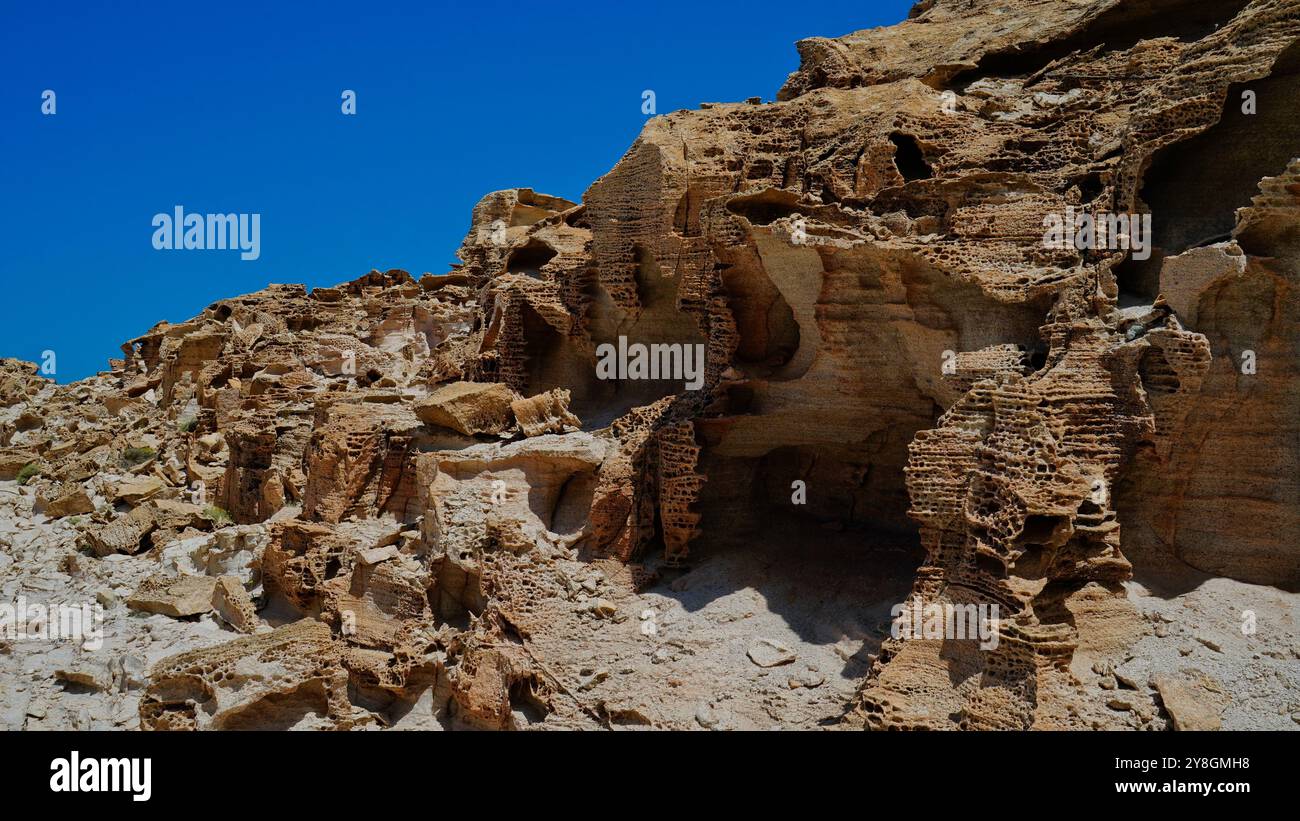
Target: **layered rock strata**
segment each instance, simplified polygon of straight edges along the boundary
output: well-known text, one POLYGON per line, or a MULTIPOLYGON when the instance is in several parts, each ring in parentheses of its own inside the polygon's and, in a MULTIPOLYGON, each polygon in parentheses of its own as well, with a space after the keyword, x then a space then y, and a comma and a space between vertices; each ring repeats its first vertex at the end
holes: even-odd
MULTIPOLYGON (((123 620, 109 673, 70 679, 108 682, 116 705, 138 703, 138 717, 118 724, 156 729, 719 726, 720 697, 682 713, 672 702, 692 687, 675 674, 657 691, 635 658, 719 674, 682 639, 662 644, 656 595, 691 601, 688 580, 744 539, 792 550, 849 544, 833 574, 887 579, 886 567, 911 567, 902 595, 860 606, 865 632, 842 631, 820 643, 857 642, 843 658, 850 691, 782 713, 766 682, 752 684, 771 716, 845 727, 990 729, 1178 726, 1175 702, 1214 677, 1171 669, 1139 681, 1123 671, 1141 641, 1201 639, 1202 623, 1171 631, 1146 599, 1157 587, 1173 599, 1213 579, 1225 611, 1280 612, 1300 585, 1300 403, 1296 291, 1300 202, 1300 3, 1271 0, 1047 3, 925 0, 898 26, 800 42, 801 64, 771 103, 712 104, 651 119, 623 159, 576 203, 523 188, 489 194, 475 207, 457 268, 441 276, 376 271, 330 289, 285 285, 215 303, 188 323, 161 323, 125 345, 107 373, 56 387, 13 360, 0 368, 0 476, 7 477, 10 553, 29 527, 42 528, 44 567, 8 562, 6 590, 85 591, 108 584, 109 621, 147 614, 163 646, 123 620), (891 602, 997 612, 984 639, 895 636, 881 619, 891 602), (667 364, 650 378, 604 378, 601 357, 639 347, 667 364), (1069 241, 1048 241, 1054 219, 1069 241)), ((1282 618, 1238 650, 1293 665, 1296 627, 1282 618)), ((766 672, 800 656, 776 639, 755 636, 747 657, 766 672)), ((1285 718, 1300 689, 1293 668, 1269 703, 1285 718)), ((821 670, 803 669, 780 686, 801 695, 824 686, 821 670)))

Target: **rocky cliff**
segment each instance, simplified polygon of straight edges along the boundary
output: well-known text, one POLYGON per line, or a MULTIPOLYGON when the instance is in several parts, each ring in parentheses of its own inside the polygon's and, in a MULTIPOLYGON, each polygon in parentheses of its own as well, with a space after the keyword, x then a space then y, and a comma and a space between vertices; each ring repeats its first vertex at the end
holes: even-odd
POLYGON ((1300 581, 1300 160, 1300 2, 1290 0, 923 1, 897 26, 799 42, 801 64, 771 103, 710 104, 652 119, 622 160, 574 203, 524 188, 487 194, 476 207, 454 271, 438 276, 376 271, 331 289, 284 285, 218 302, 187 323, 162 323, 125 345, 107 373, 62 387, 9 360, 0 379, 0 601, 89 602, 103 609, 103 646, 0 639, 0 727, 274 728, 1036 728, 1295 727, 1300 720, 1300 630, 1293 618, 1300 581), (897 630, 901 612, 994 612, 981 637, 897 630))

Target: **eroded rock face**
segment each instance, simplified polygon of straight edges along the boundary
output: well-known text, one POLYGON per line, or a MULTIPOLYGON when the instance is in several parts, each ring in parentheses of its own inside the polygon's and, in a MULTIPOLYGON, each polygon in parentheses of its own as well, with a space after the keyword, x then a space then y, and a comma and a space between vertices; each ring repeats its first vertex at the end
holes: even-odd
POLYGON ((464 435, 489 434, 499 434, 511 426, 511 405, 518 398, 511 389, 501 383, 480 383, 456 382, 439 388, 416 405, 416 415, 425 423, 450 429, 464 435))
POLYGON ((339 649, 325 624, 305 619, 262 635, 239 639, 209 650, 183 654, 166 659, 151 670, 151 681, 141 701, 141 725, 147 729, 174 730, 197 729, 347 729, 354 726, 353 711, 347 697, 348 676, 341 664, 339 649))
MULTIPOLYGON (((553 728, 839 726, 878 728, 1035 728, 1261 726, 1259 717, 1218 689, 1212 717, 1192 711, 1195 690, 1244 658, 1285 683, 1249 697, 1283 709, 1297 697, 1294 629, 1277 619, 1263 634, 1236 632, 1236 612, 1278 613, 1300 586, 1300 392, 1297 388, 1300 154, 1300 5, 1274 0, 1053 3, 925 0, 898 26, 800 42, 801 64, 773 103, 713 104, 652 119, 624 158, 576 203, 523 188, 487 194, 474 210, 456 270, 441 276, 376 271, 330 289, 285 285, 216 303, 188 323, 156 325, 97 378, 55 387, 12 360, 0 367, 0 476, 25 479, 8 511, 55 535, 40 556, 91 578, 112 578, 131 604, 196 635, 177 655, 155 653, 138 707, 143 728, 553 728), (996 613, 973 637, 891 633, 892 605, 996 613), (1129 676, 1135 646, 1155 660, 1206 630, 1212 608, 1189 592, 1207 579, 1222 613, 1212 656, 1129 676), (1107 225, 1108 233, 1074 236, 1077 214, 1107 225), (1051 219, 1069 221, 1069 242, 1049 242, 1051 219), (1147 588, 1172 591, 1157 614, 1147 588)), ((46 571, 16 561, 0 572, 23 579, 46 571)), ((69 682, 101 681, 70 662, 60 668, 69 682)))

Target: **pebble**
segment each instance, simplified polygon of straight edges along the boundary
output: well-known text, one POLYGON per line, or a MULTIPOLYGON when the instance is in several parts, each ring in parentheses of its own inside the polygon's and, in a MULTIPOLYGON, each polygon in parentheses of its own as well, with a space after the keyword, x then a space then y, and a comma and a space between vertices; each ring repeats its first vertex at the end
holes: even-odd
POLYGON ((1222 652, 1221 645, 1212 639, 1207 637, 1197 636, 1196 640, 1208 648, 1216 652, 1222 652))
POLYGON ((609 671, 604 669, 600 669, 585 673, 579 683, 578 688, 581 691, 587 691, 609 678, 609 671))
POLYGON ((796 654, 789 648, 773 639, 761 638, 751 644, 747 650, 747 655, 754 664, 760 667, 767 668, 789 664, 796 660, 796 654))
POLYGON ((700 726, 706 729, 710 729, 718 725, 719 719, 717 712, 711 704, 705 703, 699 706, 695 714, 695 719, 700 726))

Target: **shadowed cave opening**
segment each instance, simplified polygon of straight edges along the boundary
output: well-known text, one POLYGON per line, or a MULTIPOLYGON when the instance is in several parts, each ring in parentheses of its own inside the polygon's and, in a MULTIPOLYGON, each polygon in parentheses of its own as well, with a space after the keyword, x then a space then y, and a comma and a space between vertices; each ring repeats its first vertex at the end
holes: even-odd
POLYGON ((770 188, 752 195, 733 197, 727 201, 726 207, 729 212, 745 219, 754 225, 768 225, 777 220, 804 212, 799 203, 799 195, 793 192, 781 189, 770 188))
POLYGON ((767 276, 753 274, 736 265, 722 265, 720 277, 727 292, 728 302, 740 337, 734 359, 736 365, 743 366, 754 365, 777 370, 791 361, 800 346, 800 331, 791 306, 767 276))
POLYGON ((1139 197, 1152 216, 1152 252, 1149 260, 1126 259, 1116 270, 1121 291, 1151 301, 1159 290, 1159 274, 1164 258, 1198 247, 1228 240, 1235 226, 1236 209, 1249 206, 1262 178, 1282 174, 1291 158, 1300 155, 1300 81, 1300 43, 1283 50, 1268 77, 1229 86, 1222 115, 1217 123, 1198 135, 1157 152, 1149 165, 1139 197), (1245 92, 1254 92, 1256 114, 1244 113, 1245 92))
MULTIPOLYGON (((874 468, 850 460, 863 458, 844 450, 789 447, 755 458, 724 458, 705 448, 700 469, 709 476, 699 502, 706 533, 691 544, 690 560, 685 568, 665 570, 661 582, 650 591, 672 598, 696 619, 711 614, 724 625, 735 618, 747 636, 771 638, 791 648, 800 664, 778 669, 783 675, 797 674, 810 662, 837 687, 853 688, 869 670, 872 656, 888 636, 892 608, 907 598, 924 555, 914 530, 905 524, 894 527, 877 518, 869 497, 880 494, 871 477, 874 468), (801 490, 792 489, 790 476, 803 476, 801 490)), ((747 665, 736 673, 743 678, 752 671, 747 665)))
POLYGON ((1163 37, 1173 37, 1184 42, 1194 42, 1210 34, 1232 19, 1249 4, 1251 0, 1222 0, 1212 5, 1196 0, 1138 0, 1134 2, 1122 2, 1087 22, 1082 29, 1065 37, 1023 48, 1013 48, 991 52, 979 59, 975 68, 954 75, 949 84, 964 84, 986 76, 1012 76, 1033 74, 1053 62, 1077 51, 1088 51, 1100 46, 1106 51, 1126 51, 1142 40, 1163 37))
POLYGON ((895 132, 888 135, 895 148, 894 163, 904 180, 909 182, 922 179, 930 179, 933 175, 933 170, 926 161, 923 153, 915 137, 901 132, 895 132))
MULTIPOLYGON (((702 447, 695 472, 707 477, 691 510, 700 516, 700 528, 682 568, 661 568, 663 578, 647 592, 671 598, 685 613, 675 622, 741 649, 739 663, 726 669, 727 685, 744 696, 755 669, 742 655, 755 640, 771 638, 789 648, 798 661, 776 672, 778 682, 805 674, 797 667, 809 661, 827 676, 826 692, 850 693, 869 671, 871 658, 890 634, 892 609, 908 599, 925 558, 905 478, 910 444, 919 430, 934 428, 949 398, 939 373, 943 349, 970 351, 993 345, 1016 344, 1041 367, 1047 350, 1039 334, 1050 300, 1008 305, 989 298, 972 285, 954 284, 943 272, 908 254, 861 249, 837 255, 795 251, 761 239, 751 247, 731 247, 720 258, 722 280, 739 336, 733 363, 739 376, 708 415, 696 420, 696 443, 702 447), (785 366, 765 361, 794 351, 785 366), (742 625, 729 635, 724 625, 742 625)), ((779 197, 733 197, 731 210, 752 213, 780 205, 779 197)), ((1057 523, 1045 520, 1030 527, 1029 539, 1051 540, 1057 523)), ((647 548, 647 565, 660 566, 659 543, 647 548)))
POLYGON ((520 274, 539 279, 541 269, 557 255, 556 251, 543 241, 533 238, 524 245, 512 250, 507 260, 506 271, 511 274, 520 274))
MULTIPOLYGON (((602 428, 635 407, 649 405, 663 397, 683 392, 687 379, 599 379, 596 362, 603 344, 617 349, 620 336, 629 352, 633 345, 705 346, 706 341, 692 316, 678 309, 677 292, 680 276, 667 276, 652 255, 639 247, 635 250, 636 260, 635 278, 641 310, 636 316, 617 305, 607 290, 594 281, 586 290, 592 301, 588 318, 593 349, 585 350, 552 326, 526 304, 522 310, 528 378, 527 395, 533 395, 558 387, 571 391, 571 408, 588 430, 602 428)), ((693 360, 703 372, 702 356, 693 356, 693 360)))
POLYGON ((508 694, 513 719, 517 728, 521 728, 542 723, 551 710, 537 694, 540 684, 539 676, 528 676, 511 683, 508 694))

